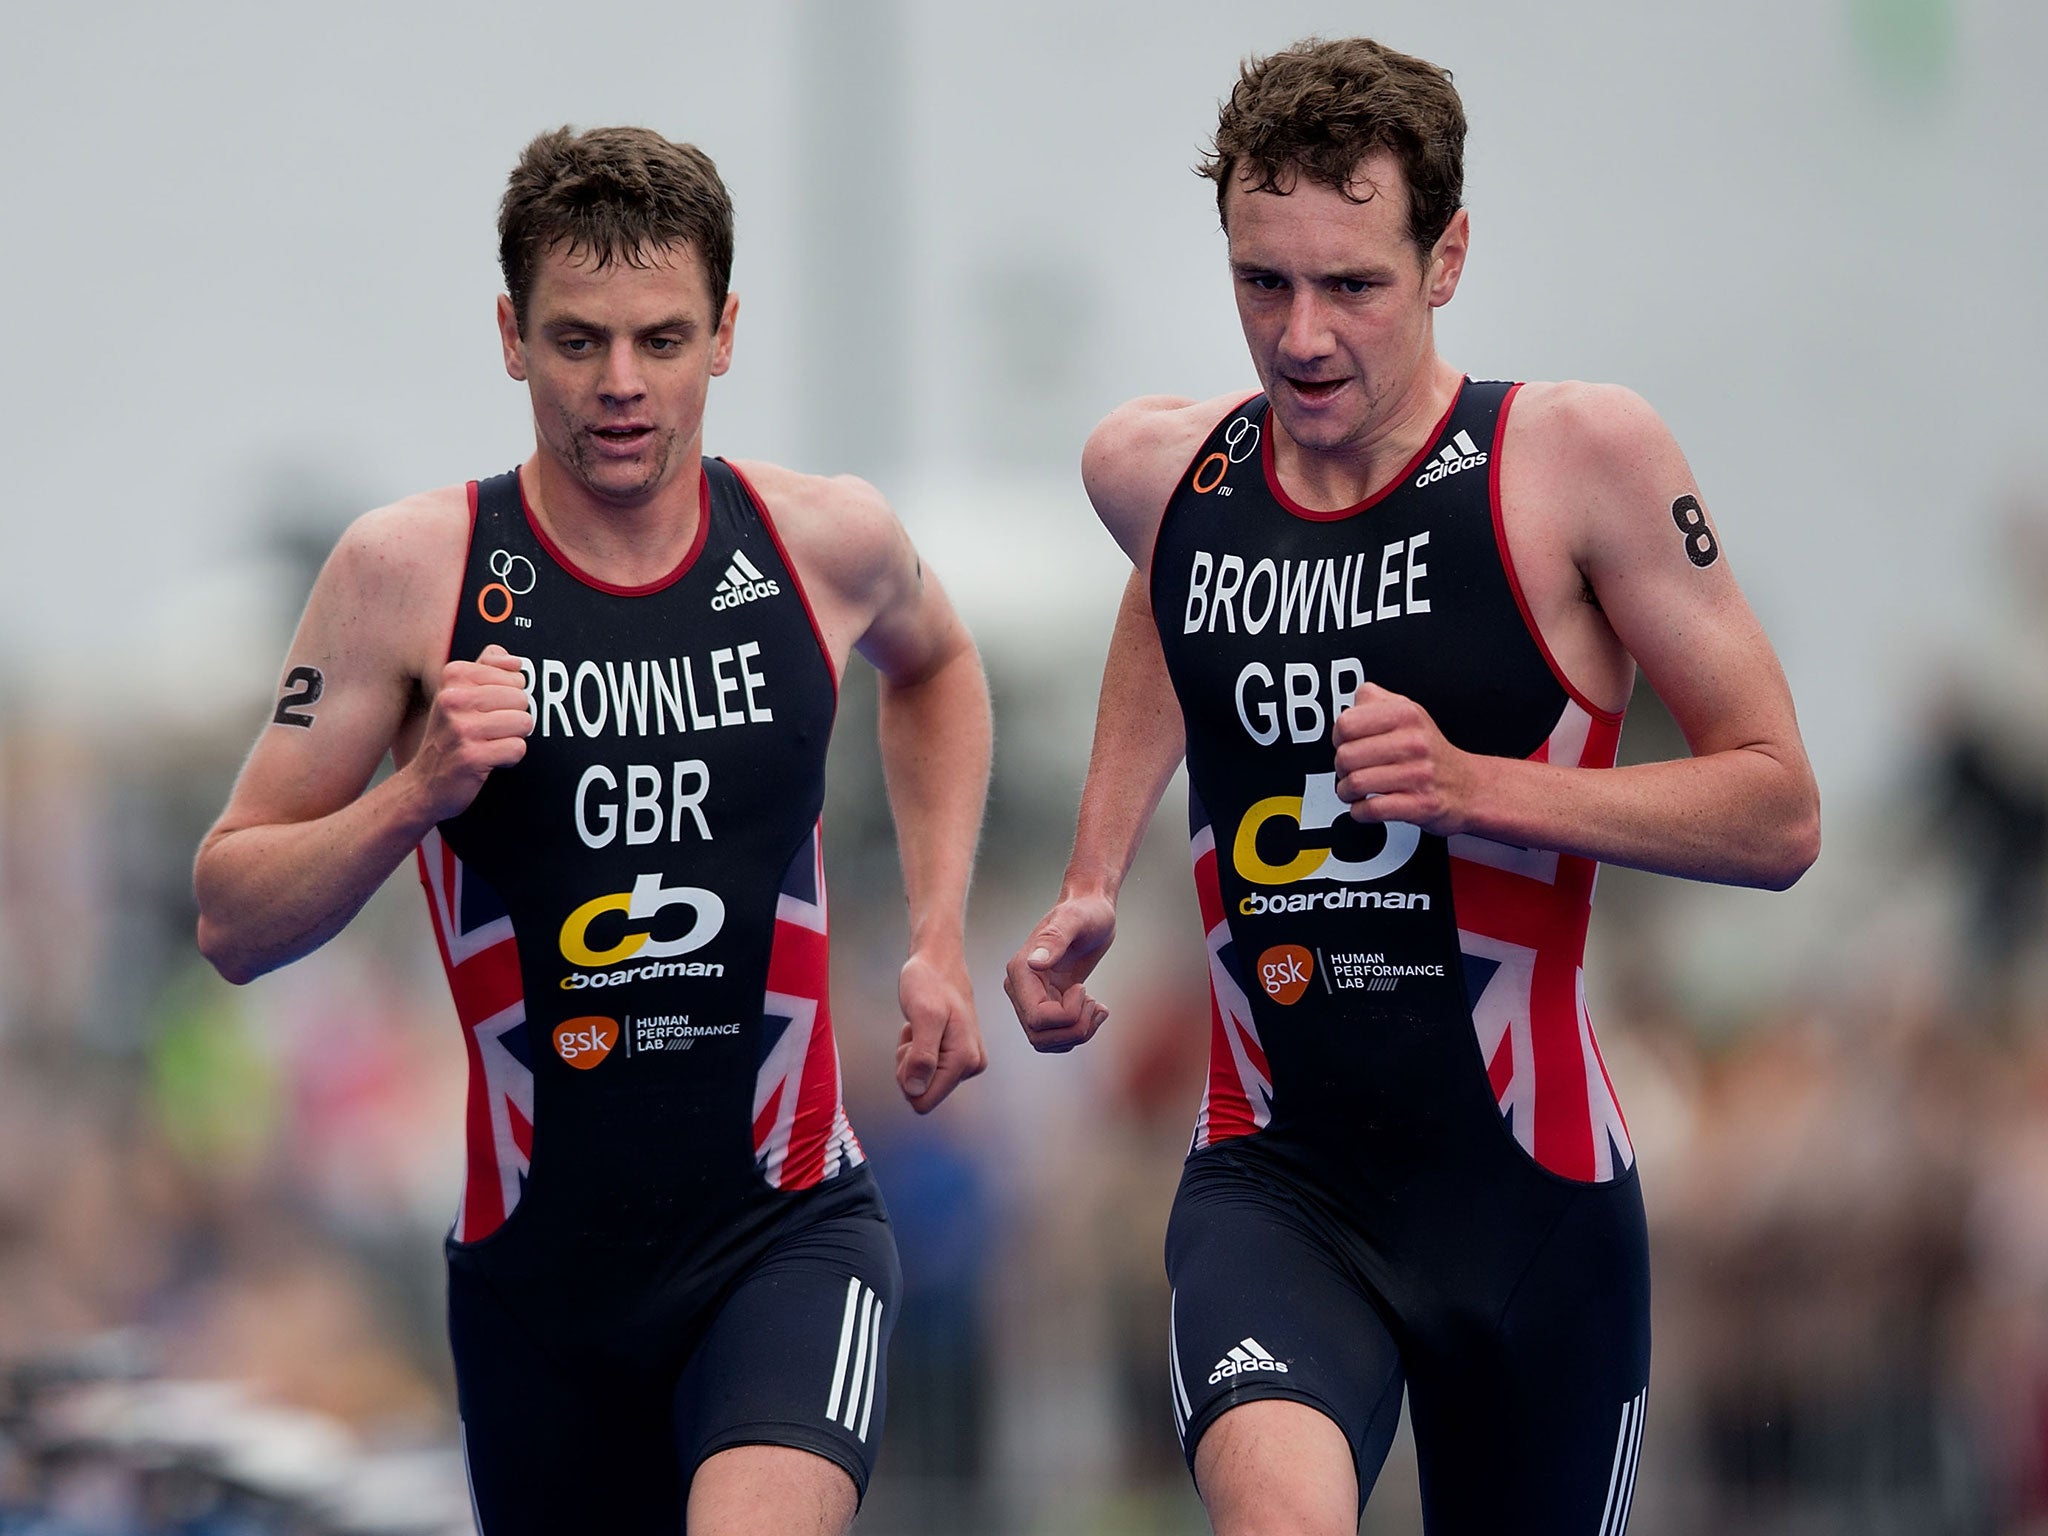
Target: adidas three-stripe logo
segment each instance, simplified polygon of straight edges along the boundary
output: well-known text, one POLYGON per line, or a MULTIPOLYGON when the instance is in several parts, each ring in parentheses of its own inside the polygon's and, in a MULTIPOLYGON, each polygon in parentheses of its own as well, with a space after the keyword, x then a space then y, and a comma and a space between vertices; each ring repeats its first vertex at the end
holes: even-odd
POLYGON ((1639 1463, 1647 1393, 1646 1389, 1623 1406, 1608 1494, 1597 1536, 1623 1536, 1628 1522, 1639 1463))
POLYGON ((777 582, 765 576, 742 550, 736 550, 724 574, 714 590, 710 608, 721 611, 758 599, 778 595, 781 590, 777 582))
POLYGON ((1286 1373, 1289 1368, 1286 1363, 1275 1358, 1254 1339, 1247 1335, 1238 1345, 1232 1346, 1216 1364, 1208 1380, 1211 1386, 1231 1377, 1255 1371, 1286 1373))
POLYGON ((870 1426, 876 1385, 882 1368, 881 1327, 883 1304, 878 1296, 857 1277, 849 1279, 836 1359, 825 1415, 864 1442, 870 1426))
POLYGON ((1467 431, 1460 429, 1440 450, 1414 482, 1416 488, 1424 488, 1450 475, 1486 464, 1489 456, 1479 448, 1467 431))

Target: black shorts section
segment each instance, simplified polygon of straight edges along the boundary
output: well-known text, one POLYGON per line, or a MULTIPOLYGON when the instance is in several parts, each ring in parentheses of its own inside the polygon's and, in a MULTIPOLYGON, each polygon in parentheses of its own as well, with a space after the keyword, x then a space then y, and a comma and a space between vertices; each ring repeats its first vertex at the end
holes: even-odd
MULTIPOLYGON (((1427 1536, 1622 1536, 1639 1455, 1649 1366, 1647 1241, 1637 1180, 1576 1187, 1529 1170, 1527 1220, 1500 1222, 1499 1182, 1488 1200, 1429 1199, 1420 1223, 1411 1204, 1394 1246, 1254 1149, 1225 1145, 1190 1158, 1176 1199, 1167 1237, 1173 1412, 1191 1470, 1201 1435, 1231 1406, 1274 1396, 1309 1403, 1337 1423, 1352 1448, 1362 1508, 1392 1442, 1405 1385, 1416 1439, 1427 1536)), ((1494 1168, 1494 1181, 1521 1174, 1494 1168)))
POLYGON ((1363 1501, 1388 1453, 1398 1423, 1403 1382, 1401 1357, 1389 1325, 1310 1215, 1284 1188, 1249 1177, 1218 1158, 1191 1160, 1174 1204, 1167 1237, 1167 1269, 1172 1291, 1168 1346, 1174 1418, 1191 1474, 1200 1438, 1220 1414, 1248 1400, 1282 1398, 1303 1402, 1334 1420, 1349 1441, 1363 1501))
POLYGON ((462 1266, 450 1265, 450 1317, 466 1462, 481 1536, 555 1536, 568 1529, 673 1536, 681 1530, 690 1480, 706 1457, 739 1444, 776 1444, 811 1451, 841 1466, 863 1496, 878 1449, 886 1406, 886 1351, 901 1286, 892 1230, 877 1203, 791 1227, 777 1236, 698 1319, 671 1319, 676 1332, 695 1340, 679 1366, 651 1358, 645 1371, 602 1367, 531 1325, 532 1306, 510 1307, 489 1280, 462 1266))

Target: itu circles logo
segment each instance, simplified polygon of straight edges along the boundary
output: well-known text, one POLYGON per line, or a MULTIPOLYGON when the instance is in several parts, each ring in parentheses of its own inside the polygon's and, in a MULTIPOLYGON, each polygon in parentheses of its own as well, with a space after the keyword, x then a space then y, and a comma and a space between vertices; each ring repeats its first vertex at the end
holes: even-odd
POLYGON ((1211 452, 1198 463, 1191 477, 1190 488, 1199 494, 1217 493, 1228 497, 1232 490, 1222 484, 1230 468, 1245 461, 1257 450, 1260 439, 1259 426, 1241 414, 1231 422, 1224 435, 1225 449, 1211 452))
MULTIPOLYGON (((485 585, 478 591, 477 608, 480 616, 488 623, 499 624, 513 617, 514 598, 530 593, 538 580, 534 564, 526 557, 500 549, 492 551, 487 566, 496 580, 485 585)), ((522 626, 529 621, 520 620, 522 626)))

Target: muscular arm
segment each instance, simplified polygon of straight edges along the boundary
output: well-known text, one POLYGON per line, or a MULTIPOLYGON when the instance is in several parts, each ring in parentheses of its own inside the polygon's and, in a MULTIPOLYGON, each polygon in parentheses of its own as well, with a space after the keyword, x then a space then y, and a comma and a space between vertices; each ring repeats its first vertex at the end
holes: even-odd
POLYGON ((1691 560, 1673 505, 1698 493, 1674 441, 1646 405, 1625 391, 1574 388, 1553 398, 1543 427, 1546 464, 1534 493, 1572 499, 1545 531, 1565 543, 1573 569, 1599 606, 1565 618, 1605 624, 1665 700, 1694 755, 1674 762, 1592 771, 1461 753, 1449 747, 1412 702, 1367 686, 1337 724, 1339 792, 1361 819, 1407 821, 1446 835, 1459 832, 1702 880, 1785 888, 1810 866, 1819 849, 1818 797, 1782 669, 1719 551, 1704 565, 1691 560))
POLYGON ((1074 844, 1056 906, 1043 918, 1006 973, 1006 989, 1033 1046, 1042 1051, 1064 1051, 1087 1040, 1107 1019, 1107 1008, 1086 994, 1084 983, 1113 940, 1117 897, 1163 792, 1185 751, 1184 728, 1151 612, 1146 578, 1134 571, 1122 597, 1105 667, 1074 844))
MULTIPOLYGON (((899 600, 883 613, 860 647, 880 671, 879 740, 909 907, 910 949, 902 984, 907 1015, 940 1008, 955 977, 965 980, 965 908, 990 774, 992 731, 988 689, 977 650, 932 573, 914 571, 899 600)), ((928 1041, 910 1026, 899 1051, 903 1090, 921 1113, 935 1106, 961 1078, 981 1071, 986 1062, 976 1027, 972 1040, 948 1040, 944 1029, 928 1041)), ((971 1019, 971 986, 964 1001, 971 1019)))
POLYGON ((1167 784, 1185 751, 1184 727, 1151 611, 1148 580, 1152 550, 1169 489, 1208 428, 1236 397, 1198 404, 1170 397, 1146 397, 1119 408, 1096 429, 1083 453, 1083 479, 1098 516, 1134 564, 1121 601, 1105 667, 1075 840, 1058 900, 1006 968, 1006 991, 1034 1048, 1062 1052, 1088 1040, 1107 1018, 1107 1009, 1086 992, 1085 982, 1113 940, 1119 890, 1167 784))
POLYGON ((446 621, 459 575, 460 544, 451 557, 430 497, 363 518, 348 531, 320 575, 291 648, 287 668, 310 667, 321 676, 320 698, 294 710, 311 724, 269 723, 244 766, 224 812, 201 844, 194 870, 199 948, 226 978, 239 984, 298 958, 339 932, 435 822, 467 804, 491 766, 516 760, 524 751, 525 704, 517 670, 468 662, 448 667, 418 750, 404 767, 366 794, 363 789, 420 701, 419 657, 431 651, 423 629, 446 621))
POLYGON ((986 1064, 965 957, 965 908, 989 778, 992 732, 987 685, 976 646, 933 573, 924 567, 898 520, 875 490, 850 476, 825 481, 756 462, 739 466, 773 509, 799 567, 835 664, 855 648, 880 672, 879 740, 909 908, 910 948, 898 986, 905 1019, 897 1051, 897 1084, 916 1111, 926 1113, 986 1064))

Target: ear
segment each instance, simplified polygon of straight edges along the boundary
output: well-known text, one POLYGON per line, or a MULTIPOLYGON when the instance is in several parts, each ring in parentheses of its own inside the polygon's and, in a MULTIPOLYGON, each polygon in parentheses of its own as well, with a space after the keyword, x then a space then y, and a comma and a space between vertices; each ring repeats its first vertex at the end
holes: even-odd
POLYGON ((709 372, 713 376, 721 376, 726 373, 730 365, 736 319, 739 306, 738 295, 728 292, 715 335, 709 372))
POLYGON ((1444 305, 1454 296, 1461 278, 1469 243, 1469 213, 1461 207, 1454 215, 1437 241, 1431 253, 1426 276, 1426 287, 1428 302, 1432 308, 1444 305))
POLYGON ((524 382, 527 378, 524 344, 519 332, 518 318, 510 297, 501 294, 496 301, 496 313, 506 371, 512 379, 524 382))

